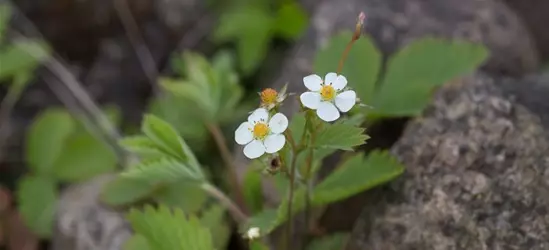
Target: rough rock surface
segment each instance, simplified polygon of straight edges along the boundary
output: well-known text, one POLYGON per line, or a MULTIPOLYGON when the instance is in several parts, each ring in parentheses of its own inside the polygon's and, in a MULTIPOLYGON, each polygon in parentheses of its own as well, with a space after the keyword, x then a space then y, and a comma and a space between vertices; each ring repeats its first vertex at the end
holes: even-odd
POLYGON ((54 250, 94 250, 98 249, 107 250, 120 250, 125 242, 132 234, 131 229, 120 213, 100 203, 99 198, 100 191, 104 185, 114 178, 112 175, 101 176, 82 184, 72 186, 65 190, 62 195, 58 206, 56 222, 56 233, 52 241, 54 250))
MULTIPOLYGON (((392 147, 392 153, 406 165, 406 173, 391 185, 392 191, 374 205, 365 210, 355 229, 353 238, 347 249, 398 250, 420 249, 425 250, 467 249, 476 250, 528 249, 535 250, 549 249, 549 144, 548 135, 538 115, 510 97, 511 92, 504 93, 499 86, 500 82, 480 73, 458 81, 441 89, 436 95, 432 106, 419 118, 410 123, 401 139, 392 147)), ((522 84, 526 89, 530 86, 522 84)), ((516 82, 507 84, 521 84, 516 82)))

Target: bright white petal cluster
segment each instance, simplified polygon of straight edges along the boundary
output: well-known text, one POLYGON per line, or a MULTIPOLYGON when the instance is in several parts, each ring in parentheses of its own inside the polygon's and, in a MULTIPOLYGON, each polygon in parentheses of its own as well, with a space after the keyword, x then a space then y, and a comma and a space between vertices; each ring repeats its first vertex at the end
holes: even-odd
POLYGON ((315 110, 319 118, 325 121, 329 122, 337 120, 340 116, 340 112, 346 113, 356 104, 356 93, 352 90, 344 90, 347 85, 347 79, 342 75, 340 75, 332 72, 325 75, 324 82, 321 77, 315 74, 304 77, 303 80, 305 85, 310 91, 301 94, 300 99, 303 105, 308 108, 315 110))
POLYGON ((259 108, 252 112, 252 114, 248 117, 248 121, 241 124, 235 132, 235 141, 241 145, 246 145, 244 148, 244 155, 250 159, 254 159, 259 157, 266 153, 275 153, 282 149, 285 144, 285 137, 282 133, 288 128, 288 120, 286 116, 281 113, 277 113, 271 117, 269 117, 269 112, 264 108, 259 108))

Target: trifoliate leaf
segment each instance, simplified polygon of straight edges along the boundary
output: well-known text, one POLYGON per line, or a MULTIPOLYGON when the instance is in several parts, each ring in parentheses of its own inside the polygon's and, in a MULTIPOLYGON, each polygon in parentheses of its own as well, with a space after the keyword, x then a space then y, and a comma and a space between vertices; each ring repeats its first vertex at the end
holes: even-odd
POLYGON ((34 233, 42 238, 48 238, 52 235, 54 217, 57 204, 57 199, 58 195, 55 181, 49 178, 42 176, 25 176, 18 184, 17 196, 18 200, 18 208, 21 213, 25 223, 34 233))
POLYGON ((344 123, 336 123, 332 124, 325 124, 322 130, 318 132, 317 138, 315 140, 315 147, 320 148, 328 148, 346 150, 352 150, 353 147, 358 146, 364 144, 369 137, 368 135, 364 134, 364 130, 363 128, 344 123))
POLYGON ((181 162, 167 157, 165 158, 161 158, 142 161, 136 165, 131 167, 122 173, 121 174, 123 177, 136 179, 148 182, 152 185, 174 183, 180 181, 188 181, 199 182, 203 180, 203 177, 201 173, 197 173, 192 168, 181 162))
POLYGON ((152 185, 146 181, 124 177, 120 177, 120 176, 106 184, 101 191, 100 199, 107 204, 111 206, 122 206, 131 204, 142 200, 147 198, 157 190, 159 189, 159 186, 152 185))
POLYGON ((137 234, 135 234, 127 240, 124 244, 123 249, 126 250, 153 250, 149 245, 149 244, 147 240, 144 236, 137 234))
POLYGON ((345 245, 346 244, 349 237, 349 233, 337 233, 330 235, 326 236, 316 239, 309 243, 306 249, 307 250, 339 250, 344 249, 345 245))
POLYGON ((469 73, 478 67, 488 57, 488 51, 483 45, 460 41, 448 41, 441 39, 427 38, 414 41, 390 58, 385 76, 381 86, 376 94, 372 105, 376 108, 371 113, 380 116, 411 116, 420 114, 429 101, 432 89, 462 75, 469 73))
POLYGON ((347 160, 325 179, 314 188, 313 195, 313 204, 318 205, 323 205, 335 202, 352 196, 371 188, 391 180, 398 176, 404 171, 404 167, 393 157, 388 152, 382 151, 372 151, 365 160, 363 153, 356 154, 351 158, 347 160))
POLYGON ((244 198, 247 204, 247 207, 250 208, 253 213, 261 211, 264 202, 263 193, 262 183, 262 179, 261 173, 252 168, 249 168, 244 177, 243 184, 243 192, 244 198))
POLYGON ((226 249, 231 235, 231 229, 228 224, 225 216, 226 214, 224 208, 218 205, 213 205, 203 212, 200 218, 202 225, 208 228, 210 232, 213 236, 214 245, 216 249, 226 249))
POLYGON ((33 170, 40 174, 48 174, 52 172, 53 164, 63 152, 65 141, 69 138, 75 127, 75 122, 68 112, 57 109, 48 109, 40 114, 34 121, 27 133, 26 144, 26 159, 33 170))
POLYGON ((154 199, 158 202, 166 205, 172 207, 176 207, 181 208, 184 212, 192 214, 199 212, 202 208, 207 200, 208 196, 202 188, 198 185, 191 183, 181 181, 169 184, 155 192, 154 199))
MULTIPOLYGON (((375 90, 378 77, 381 67, 381 54, 374 44, 372 39, 368 35, 364 35, 354 43, 344 64, 341 74, 347 78, 349 86, 353 88, 363 103, 367 104, 371 103, 375 90)), ((352 32, 346 31, 335 36, 329 41, 327 46, 318 52, 314 60, 314 68, 316 73, 323 77, 329 72, 336 72, 338 68, 340 60, 345 50, 353 35, 352 32)))
POLYGON ((292 1, 281 4, 283 5, 278 9, 276 18, 274 22, 274 28, 276 33, 280 36, 285 39, 292 39, 298 37, 303 31, 306 27, 308 18, 306 13, 300 5, 296 1, 292 1))
POLYGON ((29 40, 18 41, 14 44, 0 49, 0 66, 0 80, 7 78, 12 77, 22 70, 31 70, 47 57, 49 52, 45 43, 29 40))
POLYGON ((76 182, 82 181, 101 174, 110 172, 114 170, 116 166, 116 156, 109 146, 107 145, 101 140, 93 135, 86 132, 73 134, 68 138, 66 140, 62 154, 57 158, 54 164, 53 170, 56 178, 63 181, 76 182))
POLYGON ((188 216, 180 209, 176 208, 172 210, 165 206, 161 205, 156 209, 151 206, 145 206, 142 212, 133 208, 127 216, 134 231, 146 238, 150 245, 151 249, 158 250, 172 250, 176 249, 185 250, 214 250, 212 236, 208 229, 201 224, 200 220, 193 216, 188 216))

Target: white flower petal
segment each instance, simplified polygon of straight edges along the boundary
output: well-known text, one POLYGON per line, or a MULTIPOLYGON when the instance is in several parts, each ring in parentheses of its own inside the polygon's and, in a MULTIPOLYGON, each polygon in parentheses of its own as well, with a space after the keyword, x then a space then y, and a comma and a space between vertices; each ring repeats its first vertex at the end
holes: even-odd
POLYGON ((271 118, 268 125, 269 125, 270 130, 272 133, 279 134, 284 132, 288 126, 289 120, 288 122, 288 118, 285 115, 281 113, 277 113, 272 117, 271 118))
POLYGON ((340 116, 340 114, 337 108, 330 102, 321 102, 318 107, 317 110, 317 115, 323 120, 327 122, 329 122, 337 120, 340 116))
POLYGON ((340 74, 332 84, 333 88, 339 91, 343 89, 347 86, 347 80, 345 76, 341 75, 340 74))
POLYGON ((261 156, 265 153, 265 147, 261 141, 257 140, 253 140, 252 142, 245 146, 243 151, 245 156, 249 158, 249 159, 253 159, 257 158, 261 156))
POLYGON ((327 73, 324 80, 325 80, 325 84, 332 84, 336 81, 337 77, 337 74, 332 72, 328 73, 327 73))
POLYGON ((248 122, 249 122, 253 125, 258 122, 262 122, 266 123, 268 120, 269 114, 266 108, 257 108, 248 118, 248 122))
POLYGON ((321 96, 319 93, 313 92, 305 92, 300 95, 300 99, 302 104, 306 107, 312 109, 316 109, 318 106, 321 100, 321 96))
POLYGON ((236 129, 235 134, 235 140, 239 145, 243 145, 247 144, 252 141, 253 137, 253 131, 252 133, 253 126, 248 122, 244 122, 236 129))
POLYGON ((356 92, 352 90, 348 90, 341 93, 336 96, 335 100, 335 104, 338 109, 342 112, 347 112, 355 105, 356 101, 356 92))
POLYGON ((273 153, 277 152, 282 149, 285 144, 285 136, 281 134, 274 134, 266 137, 264 144, 267 153, 273 153))
POLYGON ((304 85, 310 90, 313 91, 318 91, 321 89, 322 79, 320 76, 313 74, 303 78, 304 85))

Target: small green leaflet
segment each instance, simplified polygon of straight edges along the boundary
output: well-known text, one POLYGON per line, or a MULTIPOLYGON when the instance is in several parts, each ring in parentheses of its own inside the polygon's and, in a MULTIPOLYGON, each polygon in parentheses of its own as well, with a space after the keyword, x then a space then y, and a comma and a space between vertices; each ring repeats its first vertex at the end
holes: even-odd
POLYGON ((100 197, 101 201, 111 206, 122 206, 131 204, 142 200, 147 198, 160 188, 159 186, 153 185, 146 181, 124 177, 117 176, 116 179, 109 182, 105 185, 101 191, 100 197))
POLYGON ((281 37, 288 40, 293 39, 299 36, 303 31, 306 28, 308 19, 307 15, 298 3, 294 1, 285 1, 278 10, 276 18, 274 22, 274 29, 277 34, 281 37))
POLYGON ((121 174, 122 177, 137 179, 150 183, 151 185, 172 183, 180 181, 194 181, 198 182, 203 181, 204 176, 200 173, 196 173, 192 168, 181 162, 167 157, 161 158, 142 161, 136 165, 131 167, 122 173, 121 174))
POLYGON ((387 151, 373 151, 364 159, 364 153, 359 153, 347 160, 314 188, 313 195, 313 205, 324 205, 342 200, 352 196, 389 181, 400 175, 404 171, 404 167, 393 157, 387 151))
POLYGON ((78 133, 74 133, 68 138, 66 140, 63 146, 63 153, 59 155, 54 164, 53 170, 56 178, 59 180, 71 182, 80 182, 101 174, 111 172, 115 170, 116 162, 116 155, 112 151, 103 141, 86 131, 78 133))
POLYGON ((169 184, 157 189, 153 196, 154 200, 162 204, 172 207, 177 207, 182 209, 185 213, 189 213, 193 214, 199 212, 207 201, 208 196, 202 188, 198 185, 192 183, 192 182, 180 181, 169 184))
POLYGON ((130 152, 135 154, 143 159, 158 158, 164 157, 167 153, 160 147, 148 137, 141 135, 134 136, 129 136, 124 138, 119 141, 119 145, 130 152))
POLYGON ((146 115, 142 127, 142 132, 172 157, 183 161, 188 167, 192 169, 197 178, 204 178, 201 169, 200 165, 194 154, 190 148, 171 125, 165 121, 153 115, 146 115))
POLYGON ((52 172, 53 165, 56 160, 63 152, 65 141, 68 139, 75 127, 75 122, 71 116, 66 111, 57 109, 48 109, 37 116, 26 135, 26 158, 29 163, 29 166, 37 173, 44 174, 48 174, 52 172))
POLYGON ((1 3, 0 6, 0 41, 3 41, 6 28, 10 20, 12 9, 11 11, 11 6, 5 3, 1 3))
POLYGON ((49 51, 45 43, 29 40, 22 41, 18 41, 13 44, 6 46, 0 48, 0 66, 0 81, 13 76, 23 70, 31 70, 39 64, 40 62, 48 57, 49 51))
POLYGON ((431 98, 431 93, 435 87, 446 83, 455 78, 471 72, 481 65, 488 56, 488 51, 483 45, 462 41, 448 41, 443 39, 424 38, 412 42, 390 58, 386 72, 380 88, 375 95, 372 105, 376 108, 373 111, 374 115, 387 116, 412 116, 420 114, 431 98))
POLYGON ((201 221, 194 216, 188 216, 180 209, 175 208, 171 209, 161 204, 157 209, 147 204, 142 211, 135 209, 131 209, 127 217, 134 231, 145 238, 149 244, 151 249, 158 250, 214 250, 212 235, 206 227, 202 225, 201 221))
POLYGON ((42 238, 48 238, 52 235, 54 217, 58 199, 57 188, 55 181, 49 178, 41 176, 26 176, 17 184, 19 185, 17 190, 18 208, 27 226, 37 235, 42 238))
POLYGON ((318 134, 317 138, 315 140, 314 146, 318 148, 325 148, 338 149, 350 151, 353 147, 358 146, 364 144, 369 137, 368 135, 364 134, 364 129, 360 127, 355 126, 351 124, 341 123, 336 123, 332 124, 325 124, 322 130, 318 134))

